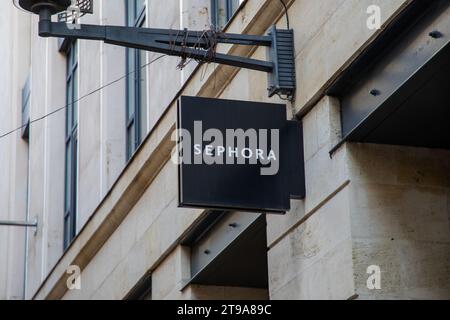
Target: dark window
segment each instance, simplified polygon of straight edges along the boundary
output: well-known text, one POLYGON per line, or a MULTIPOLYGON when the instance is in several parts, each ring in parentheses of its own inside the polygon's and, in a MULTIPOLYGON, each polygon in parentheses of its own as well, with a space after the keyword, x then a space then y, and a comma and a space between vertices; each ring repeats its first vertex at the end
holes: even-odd
POLYGON ((29 138, 30 122, 30 93, 31 95, 30 86, 30 77, 28 77, 28 78, 25 85, 22 90, 22 138, 26 140, 30 139, 29 138))
POLYGON ((243 0, 211 0, 212 24, 219 29, 223 29, 228 22, 232 17, 239 7, 243 0))
POLYGON ((65 176, 65 200, 64 223, 64 248, 66 249, 74 238, 76 234, 76 221, 78 176, 77 172, 78 166, 78 103, 77 105, 78 90, 77 77, 78 71, 77 42, 72 42, 67 51, 67 68, 66 91, 66 101, 67 105, 66 112, 66 153, 65 176))
MULTIPOLYGON (((144 51, 128 48, 126 56, 127 61, 126 65, 127 69, 126 116, 126 145, 127 159, 130 159, 133 154, 140 144, 145 133, 146 129, 146 117, 147 93, 146 86, 147 82, 146 75, 146 69, 142 67, 146 62, 146 52, 144 51)), ((127 26, 136 27, 142 27, 145 22, 145 11, 144 0, 126 0, 127 16, 127 26)))

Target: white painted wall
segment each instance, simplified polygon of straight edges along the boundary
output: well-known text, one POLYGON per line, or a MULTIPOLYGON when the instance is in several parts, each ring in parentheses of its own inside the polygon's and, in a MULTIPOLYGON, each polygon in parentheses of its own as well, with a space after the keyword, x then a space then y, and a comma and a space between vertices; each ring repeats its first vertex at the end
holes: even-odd
MULTIPOLYGON (((0 22, 0 38, 2 45, 0 52, 0 135, 20 126, 22 119, 21 113, 22 95, 21 89, 25 83, 29 72, 30 56, 29 52, 30 32, 30 20, 28 16, 15 10, 10 1, 1 1, 0 6, 1 17, 0 22)), ((0 139, 0 220, 26 220, 27 190, 28 145, 21 137, 20 130, 0 139)), ((23 293, 25 232, 24 228, 0 227, 0 299, 22 299, 23 293)))

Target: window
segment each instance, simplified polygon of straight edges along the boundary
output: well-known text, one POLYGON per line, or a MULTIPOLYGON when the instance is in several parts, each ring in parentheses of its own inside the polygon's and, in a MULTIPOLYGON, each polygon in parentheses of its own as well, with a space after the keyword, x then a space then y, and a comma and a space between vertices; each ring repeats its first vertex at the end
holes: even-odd
POLYGON ((78 95, 77 70, 78 66, 77 49, 77 42, 72 42, 68 48, 67 55, 67 68, 66 91, 66 101, 67 105, 66 112, 66 150, 65 179, 65 200, 64 223, 64 248, 66 249, 74 238, 76 234, 76 224, 78 176, 77 169, 78 171, 78 110, 77 99, 78 95))
POLYGON ((213 25, 222 30, 228 22, 232 17, 239 7, 243 0, 211 0, 212 24, 213 25))
MULTIPOLYGON (((141 67, 146 64, 146 51, 144 51, 128 48, 126 56, 127 75, 126 112, 126 147, 127 159, 130 159, 133 154, 140 144, 146 131, 146 124, 147 88, 146 69, 141 67)), ((145 22, 145 0, 126 0, 127 16, 127 26, 136 27, 142 27, 145 22)))
POLYGON ((31 95, 30 86, 30 77, 28 77, 26 83, 23 88, 22 91, 22 138, 26 140, 30 139, 29 138, 30 124, 30 93, 31 95))

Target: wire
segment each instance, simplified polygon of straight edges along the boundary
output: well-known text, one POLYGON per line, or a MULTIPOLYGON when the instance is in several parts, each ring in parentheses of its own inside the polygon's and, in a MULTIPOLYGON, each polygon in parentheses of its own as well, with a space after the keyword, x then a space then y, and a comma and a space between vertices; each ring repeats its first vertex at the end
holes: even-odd
MULTIPOLYGON (((181 70, 193 61, 195 61, 200 64, 206 63, 207 64, 212 63, 216 54, 216 48, 218 43, 218 39, 222 32, 215 29, 215 28, 211 27, 208 29, 204 29, 199 35, 192 48, 194 50, 187 54, 185 52, 187 46, 186 44, 189 30, 184 29, 184 39, 181 45, 181 60, 176 68, 181 70), (204 55, 203 57, 192 58, 193 51, 195 51, 199 52, 203 51, 204 55), (203 47, 201 41, 203 40, 203 47)), ((177 33, 174 43, 171 40, 172 37, 170 33, 170 43, 171 51, 174 51, 175 45, 179 34, 177 33)))
POLYGON ((284 0, 280 0, 280 1, 282 4, 285 10, 285 13, 287 25, 287 28, 289 31, 290 27, 290 23, 289 18, 288 9, 285 3, 284 4, 284 0))
MULTIPOLYGON (((33 124, 65 109, 70 106, 108 87, 124 79, 130 75, 136 72, 136 68, 135 70, 131 71, 123 76, 112 81, 88 93, 84 95, 72 102, 54 110, 51 112, 42 116, 32 120, 30 120, 29 125, 33 124)), ((4 138, 22 129, 28 125, 27 123, 5 133, 0 135, 0 139, 4 138)), ((146 64, 142 65, 141 69, 145 68, 153 63, 166 56, 166 54, 159 56, 146 64)))
POLYGON ((277 93, 277 95, 281 100, 288 101, 292 102, 292 97, 284 97, 279 93, 277 93))

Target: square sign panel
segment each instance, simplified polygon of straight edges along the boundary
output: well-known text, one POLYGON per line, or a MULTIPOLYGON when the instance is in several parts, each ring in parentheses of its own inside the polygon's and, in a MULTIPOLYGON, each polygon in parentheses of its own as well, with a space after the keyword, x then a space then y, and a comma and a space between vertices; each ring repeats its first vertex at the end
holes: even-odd
POLYGON ((290 198, 304 198, 303 143, 301 125, 298 121, 286 121, 286 105, 193 97, 181 97, 178 103, 178 121, 177 125, 179 165, 179 206, 199 208, 284 213, 290 209, 290 198))

